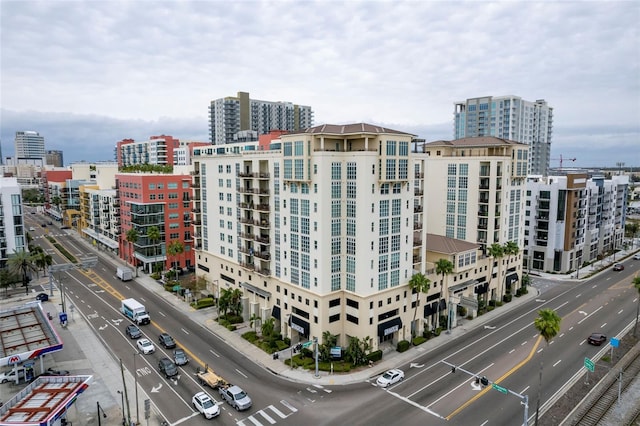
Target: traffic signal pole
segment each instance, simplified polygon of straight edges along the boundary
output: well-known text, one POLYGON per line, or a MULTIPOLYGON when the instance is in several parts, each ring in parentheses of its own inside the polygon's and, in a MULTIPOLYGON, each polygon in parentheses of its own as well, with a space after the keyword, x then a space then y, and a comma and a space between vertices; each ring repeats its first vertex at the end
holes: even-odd
POLYGON ((497 383, 492 382, 487 378, 478 374, 468 371, 457 365, 450 363, 446 361, 439 361, 442 363, 448 365, 451 369, 452 374, 456 374, 456 371, 460 371, 475 378, 477 383, 481 383, 484 387, 485 386, 491 385, 493 389, 497 390, 502 393, 507 394, 511 394, 521 399, 521 404, 524 405, 524 420, 523 425, 526 426, 528 425, 528 395, 522 395, 511 390, 498 385, 497 383))

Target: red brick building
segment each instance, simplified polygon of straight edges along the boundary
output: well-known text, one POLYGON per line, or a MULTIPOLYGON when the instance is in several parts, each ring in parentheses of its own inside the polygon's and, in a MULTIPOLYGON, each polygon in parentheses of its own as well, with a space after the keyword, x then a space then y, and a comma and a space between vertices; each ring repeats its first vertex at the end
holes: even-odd
POLYGON ((131 173, 118 173, 115 178, 121 206, 121 231, 119 245, 120 258, 133 265, 135 258, 137 264, 149 273, 159 270, 166 270, 174 266, 182 268, 194 266, 193 235, 191 213, 191 176, 186 174, 131 173), (127 240, 127 233, 133 227, 138 234, 138 240, 132 243, 127 240), (181 246, 184 252, 171 255, 170 247, 181 246), (155 227, 159 231, 159 235, 148 234, 155 227))

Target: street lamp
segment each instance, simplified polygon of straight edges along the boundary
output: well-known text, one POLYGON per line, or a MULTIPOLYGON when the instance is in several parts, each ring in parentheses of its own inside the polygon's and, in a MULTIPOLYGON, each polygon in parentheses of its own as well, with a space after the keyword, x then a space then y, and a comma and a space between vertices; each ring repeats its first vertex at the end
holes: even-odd
POLYGON ((136 425, 139 424, 139 418, 140 420, 139 413, 138 390, 137 376, 136 357, 136 356, 141 354, 138 352, 134 352, 134 372, 135 390, 136 410, 136 425))
POLYGON ((98 426, 101 426, 101 419, 100 414, 102 411, 102 414, 103 418, 107 418, 107 416, 106 414, 100 405, 98 401, 97 404, 97 412, 98 422, 98 426))
POLYGON ((124 409, 124 392, 117 390, 117 393, 121 395, 122 413, 122 425, 125 426, 126 426, 126 421, 124 409))

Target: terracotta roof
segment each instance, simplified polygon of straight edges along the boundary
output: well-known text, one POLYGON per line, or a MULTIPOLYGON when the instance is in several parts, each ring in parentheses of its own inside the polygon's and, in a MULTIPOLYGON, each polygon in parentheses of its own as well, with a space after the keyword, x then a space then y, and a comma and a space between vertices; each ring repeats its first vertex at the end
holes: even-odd
POLYGON ((426 250, 439 253, 450 254, 455 254, 479 248, 481 244, 473 243, 440 235, 432 234, 427 233, 426 240, 426 250))
POLYGON ((425 146, 449 146, 453 147, 464 146, 502 146, 507 145, 511 146, 516 145, 527 145, 518 142, 491 136, 484 136, 482 137, 473 137, 457 139, 449 141, 442 140, 426 143, 425 146))
POLYGON ((334 134, 341 135, 366 133, 381 134, 400 134, 414 136, 416 136, 412 134, 366 123, 355 123, 351 124, 345 124, 341 125, 329 124, 325 124, 305 129, 298 132, 294 132, 290 134, 298 133, 315 134, 334 134))

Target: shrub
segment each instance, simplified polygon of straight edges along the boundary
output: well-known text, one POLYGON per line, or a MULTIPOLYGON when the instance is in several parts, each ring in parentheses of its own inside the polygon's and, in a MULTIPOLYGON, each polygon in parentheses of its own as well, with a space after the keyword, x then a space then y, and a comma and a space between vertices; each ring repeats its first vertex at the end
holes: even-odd
POLYGON ((258 339, 257 333, 254 331, 249 331, 244 333, 243 332, 242 336, 244 339, 252 343, 255 343, 258 339))
POLYGON ((495 308, 495 306, 491 305, 487 307, 487 312, 490 312, 494 310, 495 308))
POLYGON ((499 307, 503 305, 503 302, 501 301, 496 301, 496 306, 499 307))
POLYGON ((422 334, 422 336, 426 339, 430 339, 432 337, 432 333, 431 330, 429 330, 425 329, 422 334))
POLYGON ((522 294, 521 288, 518 288, 516 292, 516 297, 520 297, 522 294))
POLYGON ((421 336, 417 336, 412 340, 412 344, 415 346, 417 346, 425 342, 427 339, 421 336))
POLYGON ((243 320, 242 316, 238 315, 234 315, 228 314, 226 316, 227 321, 231 324, 238 324, 243 322, 243 320))
POLYGON ((373 361, 374 362, 378 361, 382 359, 383 353, 381 350, 377 350, 370 353, 366 356, 369 361, 373 361))
POLYGON ((397 343, 397 351, 400 352, 404 352, 409 349, 411 345, 409 341, 405 340, 402 340, 397 343))
POLYGON ((508 303, 512 301, 512 294, 510 293, 503 295, 503 299, 504 303, 508 303))
POLYGON ((156 272, 150 275, 151 278, 155 280, 160 280, 161 278, 161 277, 160 273, 156 272))
POLYGON ((463 317, 465 317, 467 314, 467 308, 463 306, 459 305, 457 307, 457 312, 458 316, 463 317))
POLYGON ((436 328, 433 332, 433 336, 437 337, 438 336, 441 334, 442 329, 443 328, 440 327, 436 328))
POLYGON ((473 315, 471 314, 469 314, 466 318, 468 319, 466 320, 471 320, 473 319, 473 315))
POLYGON ((214 300, 210 298, 202 298, 191 304, 195 309, 207 308, 206 307, 214 306, 214 300))
POLYGON ((230 331, 235 331, 236 329, 236 325, 232 324, 230 324, 225 327, 230 331))
POLYGON ((278 351, 281 351, 291 346, 285 342, 284 341, 279 339, 280 340, 275 340, 275 343, 278 351))

